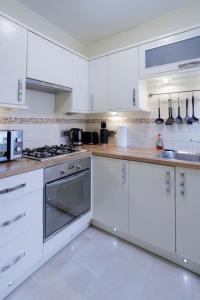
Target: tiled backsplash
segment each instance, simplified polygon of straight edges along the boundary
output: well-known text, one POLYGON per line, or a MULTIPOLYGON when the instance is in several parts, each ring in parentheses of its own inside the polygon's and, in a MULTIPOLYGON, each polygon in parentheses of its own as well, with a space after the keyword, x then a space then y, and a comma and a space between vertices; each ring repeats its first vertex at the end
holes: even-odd
POLYGON ((59 115, 55 113, 55 97, 53 94, 43 93, 35 91, 27 90, 26 95, 26 103, 30 108, 27 110, 13 110, 15 111, 1 110, 0 113, 0 129, 20 129, 24 131, 24 148, 28 147, 32 148, 46 145, 50 145, 62 143, 66 143, 65 137, 60 137, 60 132, 63 130, 67 130, 73 127, 85 128, 85 115, 77 115, 79 114, 67 115, 65 114, 59 115))
MULTIPOLYGON (((187 125, 185 124, 179 126, 175 124, 171 126, 160 125, 156 125, 154 121, 157 114, 157 108, 156 101, 152 101, 150 104, 151 113, 132 112, 126 113, 115 113, 93 114, 83 115, 85 114, 77 114, 67 115, 65 114, 59 115, 55 113, 55 100, 54 95, 42 93, 34 91, 27 91, 26 99, 29 109, 25 111, 0 111, 0 129, 22 129, 24 132, 24 147, 37 147, 45 144, 49 145, 62 143, 66 143, 66 138, 59 135, 61 131, 76 127, 88 130, 99 130, 101 121, 106 119, 108 129, 115 131, 118 125, 126 125, 128 129, 128 146, 135 147, 154 147, 156 139, 157 133, 161 132, 164 142, 165 148, 169 148, 190 151, 196 151, 200 152, 200 144, 189 141, 192 139, 200 141, 200 124, 187 125)), ((167 117, 167 101, 164 101, 161 106, 163 117, 167 117)), ((196 108, 197 116, 200 117, 200 97, 196 98, 196 108)), ((185 114, 185 101, 181 100, 181 110, 183 117, 185 114)), ((111 143, 116 143, 116 138, 110 138, 111 143)), ((174 109, 177 109, 177 105, 174 100, 174 109)))
MULTIPOLYGON (((92 119, 86 121, 86 129, 91 130, 98 130, 101 118, 107 121, 107 125, 108 129, 112 130, 116 130, 118 125, 123 125, 127 126, 128 130, 128 146, 133 147, 146 147, 150 148, 155 147, 156 137, 158 133, 161 133, 164 143, 165 148, 182 150, 189 151, 196 151, 200 152, 200 144, 190 141, 191 139, 200 141, 200 124, 198 123, 191 125, 185 125, 187 124, 179 125, 175 124, 171 126, 161 125, 156 125, 153 118, 135 118, 131 117, 132 112, 128 114, 120 113, 119 116, 110 116, 107 114, 95 116, 99 118, 96 120, 90 120, 92 119)), ((117 142, 116 141, 116 137, 109 140, 113 143, 117 142)))

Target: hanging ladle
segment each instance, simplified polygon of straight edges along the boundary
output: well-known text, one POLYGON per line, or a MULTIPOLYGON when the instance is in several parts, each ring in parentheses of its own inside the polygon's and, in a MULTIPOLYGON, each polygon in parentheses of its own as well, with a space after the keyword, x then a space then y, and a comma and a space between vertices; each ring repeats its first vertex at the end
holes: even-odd
POLYGON ((164 123, 164 119, 161 118, 160 102, 160 99, 158 99, 158 117, 155 121, 156 124, 163 124, 164 123))
POLYGON ((176 118, 176 123, 178 124, 182 124, 183 122, 183 120, 180 114, 180 100, 178 96, 178 114, 176 118))

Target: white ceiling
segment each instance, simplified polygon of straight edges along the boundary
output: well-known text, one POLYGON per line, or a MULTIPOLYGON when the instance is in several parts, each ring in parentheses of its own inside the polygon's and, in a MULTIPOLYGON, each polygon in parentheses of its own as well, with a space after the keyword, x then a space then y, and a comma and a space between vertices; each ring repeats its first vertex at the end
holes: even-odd
POLYGON ((149 21, 163 14, 182 7, 192 2, 191 0, 113 0, 33 0, 19 0, 25 5, 40 15, 84 44, 88 44, 104 38, 116 33, 123 31, 149 21))

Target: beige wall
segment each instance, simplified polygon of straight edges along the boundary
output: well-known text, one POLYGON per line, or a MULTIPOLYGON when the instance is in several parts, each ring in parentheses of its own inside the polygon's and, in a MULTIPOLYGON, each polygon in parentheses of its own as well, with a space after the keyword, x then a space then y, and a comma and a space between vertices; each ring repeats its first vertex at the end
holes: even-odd
POLYGON ((86 46, 81 43, 65 32, 61 30, 45 19, 32 11, 17 0, 0 0, 0 11, 25 24, 57 41, 63 44, 67 47, 76 51, 84 55, 86 55, 86 46))
POLYGON ((200 0, 196 0, 192 1, 190 5, 181 9, 172 12, 164 15, 150 22, 129 30, 120 33, 88 45, 88 56, 91 57, 107 52, 120 48, 128 46, 132 44, 144 41, 144 40, 154 38, 154 37, 170 33, 171 32, 195 25, 196 24, 200 24, 200 0))

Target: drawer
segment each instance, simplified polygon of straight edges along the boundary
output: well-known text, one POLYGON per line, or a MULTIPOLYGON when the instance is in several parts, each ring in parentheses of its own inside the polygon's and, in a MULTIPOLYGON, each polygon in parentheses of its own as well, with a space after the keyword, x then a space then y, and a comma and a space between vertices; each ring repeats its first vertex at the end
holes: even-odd
POLYGON ((37 228, 31 231, 10 243, 0 248, 0 292, 2 292, 8 288, 14 286, 18 279, 23 275, 30 270, 32 266, 33 266, 42 259, 43 251, 42 226, 42 222, 37 228))
POLYGON ((21 197, 21 196, 32 192, 38 189, 44 188, 43 187, 43 169, 38 169, 40 170, 37 170, 21 174, 1 179, 0 180, 0 204, 4 202, 5 201, 15 198, 15 199, 21 197))
POLYGON ((32 229, 36 226, 42 222, 43 208, 43 188, 28 194, 26 194, 19 198, 9 200, 0 205, 0 246, 12 240, 22 233, 26 233, 27 231, 32 229))

